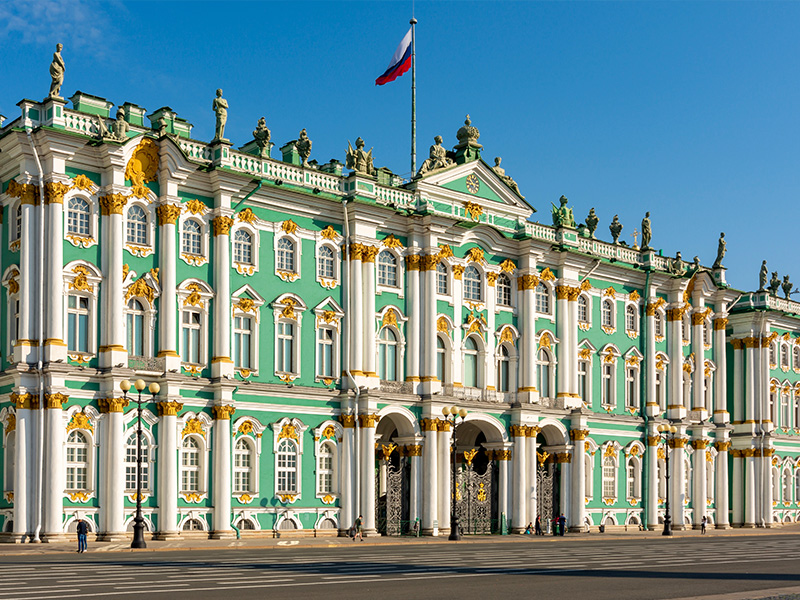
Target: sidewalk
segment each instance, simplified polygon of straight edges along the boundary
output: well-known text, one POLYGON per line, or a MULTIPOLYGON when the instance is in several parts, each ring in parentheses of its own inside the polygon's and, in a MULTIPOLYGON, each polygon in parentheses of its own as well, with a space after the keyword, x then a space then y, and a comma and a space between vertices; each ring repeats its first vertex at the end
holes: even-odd
MULTIPOLYGON (((453 544, 445 537, 398 537, 378 536, 366 538, 361 542, 339 537, 315 538, 248 538, 237 540, 192 539, 167 541, 147 540, 147 549, 132 551, 129 542, 89 542, 89 553, 180 551, 221 549, 269 550, 296 547, 337 548, 397 545, 440 545, 453 544)), ((663 537, 659 531, 647 531, 568 534, 564 537, 523 535, 515 534, 509 535, 463 536, 460 545, 480 543, 566 543, 588 540, 658 539, 663 537)), ((0 544, 0 556, 14 556, 76 553, 77 540, 68 542, 52 543, 0 544)), ((728 537, 790 535, 800 534, 800 523, 795 523, 772 529, 738 529, 718 530, 710 528, 705 537, 728 537)), ((703 538, 699 530, 675 531, 672 539, 703 538)))

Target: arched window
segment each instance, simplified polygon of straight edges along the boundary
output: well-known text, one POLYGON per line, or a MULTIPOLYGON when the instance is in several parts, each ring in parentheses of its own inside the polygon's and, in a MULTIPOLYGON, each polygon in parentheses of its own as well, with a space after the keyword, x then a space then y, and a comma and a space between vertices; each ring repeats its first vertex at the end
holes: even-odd
POLYGON ((577 314, 579 323, 589 323, 589 301, 586 295, 581 295, 578 299, 578 309, 577 314))
POLYGON ((251 442, 246 437, 241 437, 236 443, 234 450, 234 493, 245 493, 254 491, 253 482, 254 455, 255 455, 251 442))
POLYGON ((481 275, 477 268, 471 265, 465 269, 463 277, 464 287, 464 299, 477 302, 482 301, 482 294, 481 275))
POLYGON ((685 342, 689 342, 691 339, 691 329, 689 323, 689 317, 685 316, 682 320, 681 328, 682 334, 682 340, 685 342))
POLYGON ((790 470, 786 469, 783 472, 783 496, 782 500, 786 502, 791 502, 792 498, 792 474, 790 470))
POLYGON ((505 273, 501 273, 496 281, 497 299, 497 304, 504 306, 511 306, 512 300, 511 283, 509 278, 505 273))
POLYGON ((282 439, 278 445, 277 458, 277 494, 296 494, 298 477, 297 466, 297 446, 291 439, 282 439))
POLYGON ((771 468, 772 478, 772 488, 773 500, 779 503, 782 502, 781 493, 781 480, 780 473, 778 468, 771 468))
POLYGON ((656 401, 659 406, 661 411, 666 410, 665 401, 665 371, 659 370, 657 369, 655 373, 655 385, 656 401))
POLYGON ((199 519, 190 518, 185 521, 182 527, 182 531, 203 531, 205 530, 202 523, 199 519))
POLYGON ((500 392, 510 392, 510 359, 508 351, 505 345, 501 345, 499 348, 497 368, 497 390, 500 392))
POLYGON ((794 427, 796 428, 800 428, 800 388, 795 388, 793 396, 793 405, 794 427))
POLYGON ((67 439, 66 450, 66 490, 84 491, 89 489, 89 445, 86 435, 79 431, 73 430, 69 435, 67 439))
POLYGON ((785 369, 789 369, 789 348, 787 344, 781 344, 780 355, 780 366, 785 369))
POLYGON ((235 367, 246 369, 253 369, 252 353, 253 337, 253 321, 251 317, 247 316, 237 315, 234 319, 234 339, 233 358, 235 367))
POLYGON ((11 232, 12 236, 12 240, 18 240, 21 238, 22 224, 22 204, 18 203, 16 208, 12 231, 11 232))
POLYGON ((318 477, 318 494, 331 494, 336 492, 335 483, 335 457, 336 451, 334 445, 330 442, 324 442, 319 446, 317 475, 318 477))
POLYGON ((712 458, 707 462, 706 473, 706 482, 707 498, 713 502, 715 495, 715 466, 714 459, 712 458))
POLYGON ((294 346, 295 326, 292 322, 279 321, 277 325, 277 355, 276 368, 277 372, 290 373, 294 372, 294 346))
POLYGON ((293 273, 295 272, 295 246, 292 240, 287 237, 283 237, 278 241, 277 248, 277 270, 293 273))
POLYGON ((796 469, 794 476, 794 492, 796 500, 800 500, 800 469, 796 469))
POLYGON ((639 390, 638 379, 638 368, 631 366, 626 366, 625 373, 626 373, 625 390, 625 394, 626 408, 634 408, 638 407, 638 395, 639 390))
POLYGON ((441 260, 437 265, 436 269, 437 293, 443 295, 449 295, 448 274, 448 270, 444 263, 441 260))
POLYGON ((616 471, 616 460, 611 456, 605 456, 603 459, 603 470, 602 474, 603 490, 603 498, 616 498, 617 494, 616 471))
POLYGON ((200 364, 200 359, 201 314, 198 310, 184 309, 182 312, 182 335, 181 358, 184 363, 200 364))
POLYGON ((127 347, 129 354, 137 356, 144 356, 145 352, 145 312, 141 302, 134 298, 128 302, 127 309, 127 339, 128 343, 127 347))
POLYGON ((666 478, 665 459, 659 457, 657 466, 658 492, 659 502, 666 499, 666 478))
POLYGON ((391 381, 397 381, 398 377, 397 367, 398 361, 398 343, 397 336, 391 328, 387 327, 383 327, 380 332, 378 346, 378 372, 380 380, 391 381))
POLYGON ((779 384, 776 382, 770 386, 774 385, 774 391, 770 391, 768 399, 769 405, 768 407, 769 411, 768 413, 770 422, 775 426, 777 426, 777 414, 778 406, 777 391, 779 384))
POLYGON ((67 338, 68 350, 82 352, 89 352, 89 298, 81 295, 71 294, 68 296, 67 317, 67 338))
POLYGON ((790 428, 791 426, 790 394, 792 390, 785 388, 781 391, 780 398, 781 405, 780 418, 780 426, 784 428, 790 428))
POLYGON ((182 252, 191 255, 202 255, 202 227, 200 223, 193 219, 188 219, 183 223, 182 240, 182 252))
POLYGON ((5 482, 4 491, 14 491, 14 479, 16 451, 16 431, 12 431, 6 435, 5 454, 5 482))
POLYGON ((253 264, 253 251, 252 236, 247 230, 239 229, 234 234, 234 261, 243 264, 253 264))
POLYGON ((627 462, 626 471, 626 484, 627 498, 635 498, 637 499, 641 497, 641 493, 639 477, 639 464, 637 458, 629 458, 627 462))
POLYGON ((795 345, 793 349, 793 368, 796 369, 800 369, 800 346, 795 345))
POLYGON ((602 368, 601 379, 601 404, 606 407, 613 407, 615 404, 614 381, 613 380, 614 368, 613 364, 604 363, 602 368))
POLYGON ((378 284, 391 287, 398 287, 397 264, 397 259, 389 250, 383 250, 378 255, 378 284))
POLYGON ((68 215, 67 224, 68 234, 70 234, 89 237, 90 233, 90 204, 85 200, 78 197, 72 197, 68 203, 68 215))
POLYGON ((441 336, 437 336, 437 377, 441 382, 445 382, 446 376, 446 345, 441 336))
POLYGON ((654 315, 654 329, 656 337, 663 337, 664 335, 663 317, 660 311, 656 311, 654 315))
POLYGON ((463 356, 464 364, 464 385, 467 387, 478 387, 479 383, 479 375, 478 346, 473 336, 471 336, 465 339, 463 356))
POLYGON ((335 277, 335 269, 334 252, 332 248, 326 245, 319 248, 317 266, 318 264, 318 277, 332 279, 335 277))
POLYGON ((713 369, 706 368, 707 375, 704 376, 704 403, 705 407, 709 414, 713 414, 713 369))
POLYGON ((584 457, 585 467, 585 494, 587 498, 591 499, 593 496, 594 465, 593 456, 587 451, 584 457))
POLYGON ((535 288, 535 298, 536 312, 543 314, 550 314, 550 295, 548 287, 540 281, 535 288))
POLYGON ((769 345, 769 364, 771 365, 775 365, 777 364, 776 357, 776 345, 774 342, 769 345))
POLYGON ((626 330, 633 332, 638 331, 637 315, 636 308, 632 305, 628 305, 626 308, 626 330))
POLYGON ((184 438, 181 449, 181 493, 200 492, 200 473, 201 469, 199 444, 196 438, 192 436, 188 436, 184 438))
POLYGON ((538 374, 540 397, 545 398, 551 398, 551 360, 548 351, 543 348, 539 350, 538 357, 538 374))
POLYGON ((127 242, 132 244, 147 245, 147 217, 143 208, 138 205, 133 205, 128 208, 127 215, 127 242))
POLYGON ((614 327, 613 316, 613 305, 612 301, 608 299, 604 299, 601 306, 601 325, 605 327, 614 327))
MULTIPOLYGON (((126 493, 135 493, 137 488, 137 432, 135 431, 129 435, 126 444, 125 475, 126 487, 126 493)), ((149 447, 147 438, 142 432, 141 447, 141 490, 149 490, 149 447)))

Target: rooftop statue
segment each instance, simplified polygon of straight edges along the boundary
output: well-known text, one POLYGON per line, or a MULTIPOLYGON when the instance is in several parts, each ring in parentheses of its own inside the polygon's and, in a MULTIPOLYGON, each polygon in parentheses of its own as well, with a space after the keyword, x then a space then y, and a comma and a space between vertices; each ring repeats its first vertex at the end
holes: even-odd
POLYGON ((375 175, 375 170, 373 166, 372 147, 368 153, 363 150, 365 144, 362 138, 358 137, 356 141, 356 149, 354 149, 348 139, 348 149, 346 157, 346 167, 360 174, 375 175))
MULTIPOLYGON (((495 165, 492 169, 505 183, 521 197, 524 198, 519 190, 518 184, 509 176, 505 175, 505 170, 500 166, 502 159, 501 157, 495 157, 495 165)), ((573 221, 573 227, 574 225, 574 219, 573 221)), ((571 211, 571 209, 567 209, 571 211)))
POLYGON ((721 232, 719 240, 718 245, 717 255, 715 261, 711 267, 715 269, 723 267, 722 261, 726 253, 726 248, 725 233, 721 232))
POLYGON ((478 143, 478 141, 480 134, 479 130, 475 127, 471 125, 471 120, 469 114, 466 115, 465 124, 458 131, 456 135, 459 142, 457 146, 467 146, 475 148, 482 148, 482 145, 478 143))
POLYGON ((600 219, 596 216, 595 209, 596 208, 592 207, 589 212, 586 218, 586 226, 588 230, 590 237, 594 238, 594 233, 596 230, 600 219))
POLYGON ((309 167, 308 159, 310 156, 312 146, 312 142, 308 137, 305 127, 300 132, 298 140, 295 142, 295 146, 302 161, 302 167, 309 167))
POLYGON ((105 124, 105 118, 98 116, 99 134, 99 138, 103 140, 124 141, 128 138, 127 133, 129 129, 129 125, 124 118, 124 111, 121 107, 117 109, 116 118, 110 131, 105 124))
POLYGON ((763 260, 760 270, 759 275, 759 287, 758 291, 761 292, 765 291, 767 286, 768 272, 767 265, 767 261, 763 260))
POLYGON ((778 272, 772 272, 772 276, 770 280, 769 286, 769 290, 771 295, 777 297, 778 291, 781 285, 781 282, 778 275, 778 272))
POLYGON ((572 209, 567 207, 568 199, 563 195, 559 198, 560 206, 558 207, 551 203, 552 209, 553 226, 557 228, 562 227, 568 227, 575 228, 575 223, 572 209))
POLYGON ((423 162, 417 174, 418 177, 434 170, 447 167, 455 163, 453 160, 447 156, 447 150, 442 146, 443 140, 442 136, 438 135, 434 138, 435 144, 430 147, 429 158, 423 162))
POLYGON ((61 55, 61 51, 64 46, 59 42, 56 47, 56 51, 53 55, 53 59, 50 66, 49 72, 52 79, 49 94, 49 98, 60 98, 60 89, 63 85, 65 70, 65 64, 61 55))
POLYGON ((651 250, 650 246, 650 242, 652 237, 652 233, 650 217, 650 213, 646 211, 646 215, 641 224, 642 228, 642 244, 641 251, 651 250))
POLYGON ((701 268, 701 264, 700 261, 699 256, 695 256, 692 263, 691 267, 694 273, 698 272, 701 268))
POLYGON ((264 117, 261 117, 258 121, 257 127, 253 132, 253 136, 259 149, 260 156, 263 158, 267 155, 271 134, 270 130, 266 126, 264 117))
POLYGON ((612 236, 613 244, 618 244, 619 237, 624 226, 618 221, 618 215, 614 215, 612 222, 609 227, 610 232, 612 236))
POLYGON ((215 113, 216 117, 215 134, 214 141, 220 140, 224 140, 224 131, 227 119, 228 102, 222 96, 223 92, 222 89, 216 89, 216 97, 213 102, 212 109, 215 113))
POLYGON ((792 292, 792 284, 789 279, 789 275, 785 275, 782 282, 781 287, 786 299, 790 299, 790 296, 792 292))
MULTIPOLYGON (((686 264, 683 260, 680 252, 678 251, 674 259, 667 259, 667 269, 669 273, 680 276, 685 274, 687 270, 686 264)), ((699 266, 699 259, 697 259, 697 263, 699 266)))

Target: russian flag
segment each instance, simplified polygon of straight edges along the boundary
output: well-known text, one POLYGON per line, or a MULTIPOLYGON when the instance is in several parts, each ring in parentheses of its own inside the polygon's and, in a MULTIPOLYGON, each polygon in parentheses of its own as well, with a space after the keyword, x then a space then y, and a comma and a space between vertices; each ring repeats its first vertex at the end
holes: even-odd
POLYGON ((396 79, 408 71, 411 65, 412 55, 412 28, 410 28, 400 43, 396 50, 386 71, 379 77, 375 81, 376 85, 383 85, 396 79))

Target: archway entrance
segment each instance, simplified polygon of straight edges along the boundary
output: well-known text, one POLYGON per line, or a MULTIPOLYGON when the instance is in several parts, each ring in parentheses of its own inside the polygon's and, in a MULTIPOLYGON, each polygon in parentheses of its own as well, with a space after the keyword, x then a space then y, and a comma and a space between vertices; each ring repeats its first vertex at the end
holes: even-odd
POLYGON ((562 463, 558 459, 558 449, 563 449, 560 432, 551 428, 545 428, 537 435, 536 442, 537 449, 536 474, 536 507, 543 531, 552 534, 555 530, 555 521, 564 510, 561 495, 562 463))
POLYGON ((408 533, 412 526, 410 522, 410 495, 411 465, 406 446, 400 443, 398 438, 402 437, 392 416, 387 415, 380 420, 376 433, 378 441, 376 451, 376 510, 375 519, 377 531, 383 535, 399 536, 408 533))
POLYGON ((478 424, 467 421, 456 428, 456 491, 451 497, 451 506, 455 502, 461 533, 466 535, 495 533, 500 529, 498 495, 498 469, 497 462, 494 458, 494 451, 486 448, 487 436, 478 424))

